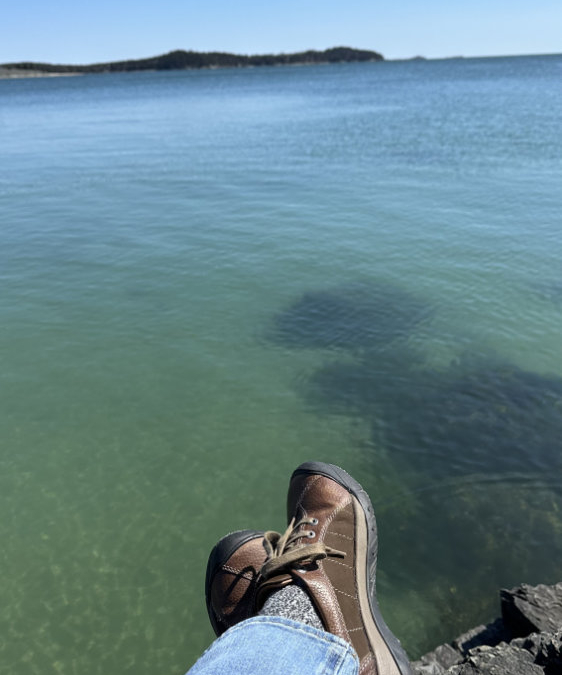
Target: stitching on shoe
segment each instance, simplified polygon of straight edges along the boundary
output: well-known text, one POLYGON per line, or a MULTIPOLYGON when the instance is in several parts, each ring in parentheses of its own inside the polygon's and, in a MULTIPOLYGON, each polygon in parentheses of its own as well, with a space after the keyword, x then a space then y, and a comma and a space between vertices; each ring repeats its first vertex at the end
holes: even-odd
POLYGON ((337 515, 343 510, 350 504, 352 503, 352 498, 349 494, 349 498, 332 512, 332 514, 327 518, 325 523, 319 535, 319 539, 325 539, 326 535, 327 535, 327 531, 330 525, 337 515))
POLYGON ((374 660, 373 654, 374 653, 370 652, 369 653, 361 663, 359 671, 360 673, 365 672, 374 660))
POLYGON ((334 590, 338 593, 342 594, 354 600, 356 600, 358 599, 356 595, 351 595, 334 587, 334 590))
POLYGON ((353 541, 353 538, 343 534, 336 532, 330 532, 330 535, 338 536, 346 539, 350 541, 353 541))
MULTIPOLYGON (((311 585, 316 587, 316 591, 321 595, 327 593, 335 607, 338 618, 338 623, 343 630, 344 638, 351 643, 351 639, 336 595, 335 590, 323 567, 322 561, 319 564, 319 571, 324 580, 319 587, 313 582, 311 585)), ((350 493, 347 500, 334 510, 326 520, 322 529, 318 534, 318 539, 323 540, 331 523, 338 514, 350 504, 352 504, 352 497, 350 493)), ((306 494, 321 477, 320 475, 316 475, 313 479, 307 482, 295 504, 295 509, 300 507, 304 513, 305 517, 309 514, 302 506, 302 501, 306 494)), ((349 540, 353 541, 353 538, 343 536, 349 540)))
POLYGON ((356 627, 358 628, 347 629, 349 633, 360 631, 362 631, 365 629, 362 627, 356 627))
POLYGON ((327 558, 324 560, 324 564, 326 562, 332 562, 339 565, 343 566, 349 569, 353 569, 353 566, 347 564, 336 560, 332 558, 327 558))
MULTIPOLYGON (((336 595, 335 594, 335 590, 331 581, 328 577, 321 561, 319 565, 319 569, 325 581, 324 586, 332 600, 333 606, 335 605, 338 622, 343 629, 344 635, 346 635, 348 641, 351 641, 340 605, 336 595)), ((324 539, 326 535, 327 529, 338 513, 348 506, 352 501, 351 495, 349 495, 349 499, 333 511, 319 534, 319 539, 324 539)))
POLYGON ((222 568, 225 571, 227 571, 246 579, 252 581, 254 578, 250 573, 241 571, 241 570, 231 567, 227 565, 223 565, 222 568))
POLYGON ((324 579, 324 581, 319 580, 310 582, 310 585, 314 587, 320 596, 328 596, 331 601, 333 607, 335 608, 338 621, 337 622, 344 634, 344 638, 349 642, 351 641, 339 603, 334 591, 333 587, 324 570, 320 568, 321 575, 324 579))
POLYGON ((296 503, 295 507, 297 510, 300 506, 303 511, 305 517, 308 515, 306 510, 302 506, 302 500, 306 494, 311 488, 321 477, 320 475, 315 475, 311 481, 307 482, 305 480, 305 485, 296 503))
MULTIPOLYGON (((351 642, 351 640, 339 602, 334 592, 336 590, 324 570, 323 563, 320 563, 319 568, 320 566, 323 575, 327 582, 326 586, 336 606, 339 617, 348 641, 351 642)), ((319 539, 324 540, 327 535, 328 528, 337 515, 349 505, 353 503, 351 494, 349 494, 348 499, 332 512, 329 518, 328 517, 319 535, 319 539)))

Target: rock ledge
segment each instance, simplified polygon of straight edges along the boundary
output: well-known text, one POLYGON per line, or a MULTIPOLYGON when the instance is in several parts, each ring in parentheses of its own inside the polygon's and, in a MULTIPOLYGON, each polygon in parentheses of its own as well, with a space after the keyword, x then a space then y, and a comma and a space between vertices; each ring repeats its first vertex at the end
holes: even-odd
POLYGON ((500 592, 502 617, 489 624, 476 627, 451 642, 440 646, 411 664, 414 675, 562 675, 562 582, 551 586, 542 585, 534 586, 525 585, 500 592))

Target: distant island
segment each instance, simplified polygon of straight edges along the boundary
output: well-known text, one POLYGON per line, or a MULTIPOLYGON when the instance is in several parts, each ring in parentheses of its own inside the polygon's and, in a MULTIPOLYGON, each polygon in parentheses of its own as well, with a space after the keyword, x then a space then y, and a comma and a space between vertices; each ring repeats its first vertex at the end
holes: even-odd
POLYGON ((219 52, 200 52, 177 50, 163 55, 150 58, 83 65, 65 65, 31 62, 24 62, 0 64, 0 76, 9 77, 17 77, 51 75, 66 75, 99 73, 146 71, 163 71, 212 68, 275 66, 290 65, 328 64, 347 62, 371 62, 385 60, 381 54, 374 51, 353 49, 348 47, 336 47, 321 51, 310 50, 302 52, 286 54, 242 55, 219 52))

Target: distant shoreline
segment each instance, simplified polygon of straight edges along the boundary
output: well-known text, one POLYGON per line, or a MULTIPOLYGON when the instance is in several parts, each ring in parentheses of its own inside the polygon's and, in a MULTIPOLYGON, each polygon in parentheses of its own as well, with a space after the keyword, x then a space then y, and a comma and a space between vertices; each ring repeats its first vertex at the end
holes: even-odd
POLYGON ((13 68, 7 68, 0 66, 0 79, 11 79, 34 78, 57 77, 61 77, 81 75, 84 74, 78 72, 54 73, 31 70, 25 70, 13 68))
POLYGON ((339 63, 377 62, 383 61, 389 63, 514 58, 539 57, 559 57, 560 53, 536 54, 524 54, 481 56, 455 56, 432 58, 417 56, 408 58, 386 59, 376 52, 341 47, 318 52, 312 51, 290 54, 245 56, 223 53, 171 52, 162 56, 146 59, 103 63, 88 65, 63 65, 29 62, 0 64, 0 80, 5 79, 38 78, 121 72, 148 72, 192 70, 209 70, 229 68, 252 68, 266 66, 280 67, 288 65, 297 66, 324 65, 339 63), (205 58, 219 56, 220 63, 214 62, 210 59, 205 63, 205 58), (193 65, 172 65, 183 60, 193 65))
MULTIPOLYGON (((261 66, 207 66, 199 68, 163 69, 149 69, 121 71, 105 71, 89 72, 79 71, 57 72, 51 72, 36 70, 28 70, 13 68, 6 68, 0 65, 0 80, 5 79, 25 79, 44 78, 67 77, 72 77, 88 75, 115 73, 119 72, 123 73, 144 72, 175 72, 201 70, 220 70, 230 68, 236 68, 251 69, 261 66)), ((269 67, 283 67, 284 65, 301 66, 328 65, 335 63, 344 63, 342 62, 316 62, 314 63, 305 63, 277 64, 269 67)))
POLYGON ((178 50, 162 55, 150 58, 83 65, 65 65, 31 62, 5 63, 0 65, 0 78, 34 77, 123 72, 188 70, 206 69, 295 65, 313 65, 352 62, 373 62, 385 60, 379 52, 342 47, 336 47, 321 51, 312 50, 288 54, 271 54, 247 56, 222 52, 212 52, 206 53, 178 50))

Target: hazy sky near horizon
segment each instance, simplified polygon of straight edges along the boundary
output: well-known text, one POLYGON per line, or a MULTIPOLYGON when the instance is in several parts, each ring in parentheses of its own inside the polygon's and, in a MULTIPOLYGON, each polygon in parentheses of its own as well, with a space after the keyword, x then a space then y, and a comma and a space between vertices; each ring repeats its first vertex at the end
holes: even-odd
POLYGON ((92 2, 69 0, 29 0, 24 3, 10 3, 3 9, 0 27, 0 63, 26 60, 62 63, 86 63, 153 56, 175 49, 202 51, 224 51, 247 54, 289 52, 342 45, 379 51, 387 58, 472 56, 553 53, 562 51, 562 0, 474 0, 462 3, 446 0, 403 0, 398 3, 376 0, 285 0, 276 4, 265 0, 168 0, 159 4, 145 0, 99 0, 92 2))

